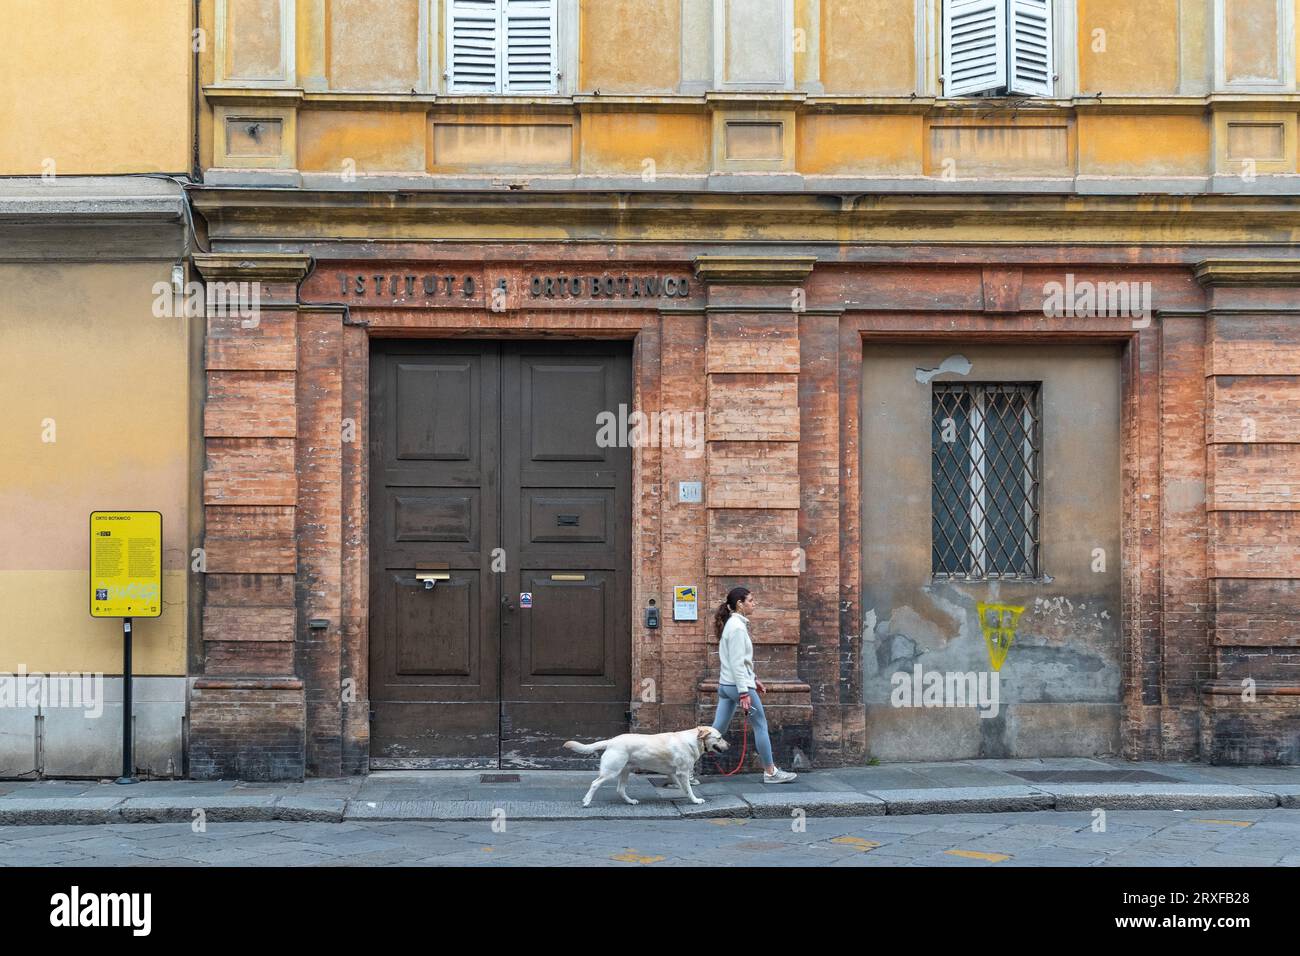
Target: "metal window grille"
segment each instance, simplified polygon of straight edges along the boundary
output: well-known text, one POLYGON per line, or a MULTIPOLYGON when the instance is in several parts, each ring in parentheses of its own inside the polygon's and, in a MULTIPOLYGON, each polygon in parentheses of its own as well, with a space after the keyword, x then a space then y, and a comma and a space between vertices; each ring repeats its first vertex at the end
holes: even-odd
POLYGON ((1040 576, 1040 507, 1041 455, 1040 388, 1038 384, 936 383, 932 388, 932 573, 937 578, 964 579, 1032 579, 1040 576))

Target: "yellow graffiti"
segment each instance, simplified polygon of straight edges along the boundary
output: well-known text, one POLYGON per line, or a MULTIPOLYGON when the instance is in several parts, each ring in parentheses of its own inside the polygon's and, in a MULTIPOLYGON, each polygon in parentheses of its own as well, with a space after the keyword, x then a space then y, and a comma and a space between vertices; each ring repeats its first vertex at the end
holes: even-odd
POLYGON ((880 843, 851 836, 842 836, 831 839, 831 843, 849 846, 861 852, 867 852, 880 846, 880 843))
POLYGON ((629 848, 624 853, 613 855, 611 859, 622 862, 630 862, 644 864, 649 864, 659 862, 664 860, 665 856, 643 856, 633 849, 629 848))
POLYGON ((1252 826, 1252 822, 1230 820, 1208 819, 1196 819, 1191 822, 1215 825, 1223 825, 1246 828, 1252 826))
POLYGON ((1025 607, 978 602, 978 611, 981 628, 988 652, 991 666, 994 671, 1000 671, 1015 638, 1016 625, 1025 607))
POLYGON ((945 851, 946 854, 966 858, 977 859, 995 863, 1005 861, 1011 858, 1010 855, 966 850, 952 849, 945 851))

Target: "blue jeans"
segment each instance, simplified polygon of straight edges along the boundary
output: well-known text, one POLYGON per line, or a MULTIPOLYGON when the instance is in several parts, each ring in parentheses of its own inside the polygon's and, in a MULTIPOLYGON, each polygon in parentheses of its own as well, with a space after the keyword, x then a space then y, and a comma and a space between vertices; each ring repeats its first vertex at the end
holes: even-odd
MULTIPOLYGON (((748 693, 750 698, 749 725, 753 732, 755 745, 765 768, 773 766, 772 750, 763 706, 756 689, 751 688, 748 693)), ((719 697, 716 714, 712 726, 720 732, 725 733, 739 704, 739 694, 736 685, 722 684, 719 687, 719 697)))

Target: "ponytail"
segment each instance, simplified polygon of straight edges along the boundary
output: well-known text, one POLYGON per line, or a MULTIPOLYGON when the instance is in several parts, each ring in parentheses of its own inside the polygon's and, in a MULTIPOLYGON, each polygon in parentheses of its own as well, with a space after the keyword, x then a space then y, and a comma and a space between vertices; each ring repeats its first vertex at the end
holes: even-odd
POLYGON ((718 608, 714 617, 715 640, 720 640, 723 629, 732 612, 725 600, 718 608))
POLYGON ((715 639, 720 640, 724 626, 734 611, 737 603, 748 598, 751 593, 749 589, 742 587, 735 587, 729 591, 724 601, 719 606, 714 616, 715 639))

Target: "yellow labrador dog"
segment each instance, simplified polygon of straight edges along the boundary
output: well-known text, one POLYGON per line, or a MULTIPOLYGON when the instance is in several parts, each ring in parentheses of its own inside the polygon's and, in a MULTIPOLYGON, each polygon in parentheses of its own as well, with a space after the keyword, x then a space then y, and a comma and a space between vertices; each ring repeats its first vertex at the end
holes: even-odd
POLYGON ((635 805, 640 802, 626 794, 626 786, 631 770, 643 770, 667 774, 676 780, 678 786, 694 804, 703 804, 704 800, 695 796, 690 783, 691 772, 696 761, 705 751, 726 750, 728 746, 721 733, 712 727, 701 726, 690 730, 650 735, 626 734, 589 744, 569 741, 562 746, 581 754, 601 753, 600 772, 582 801, 584 807, 589 806, 596 791, 604 783, 617 777, 617 792, 628 804, 635 805))

